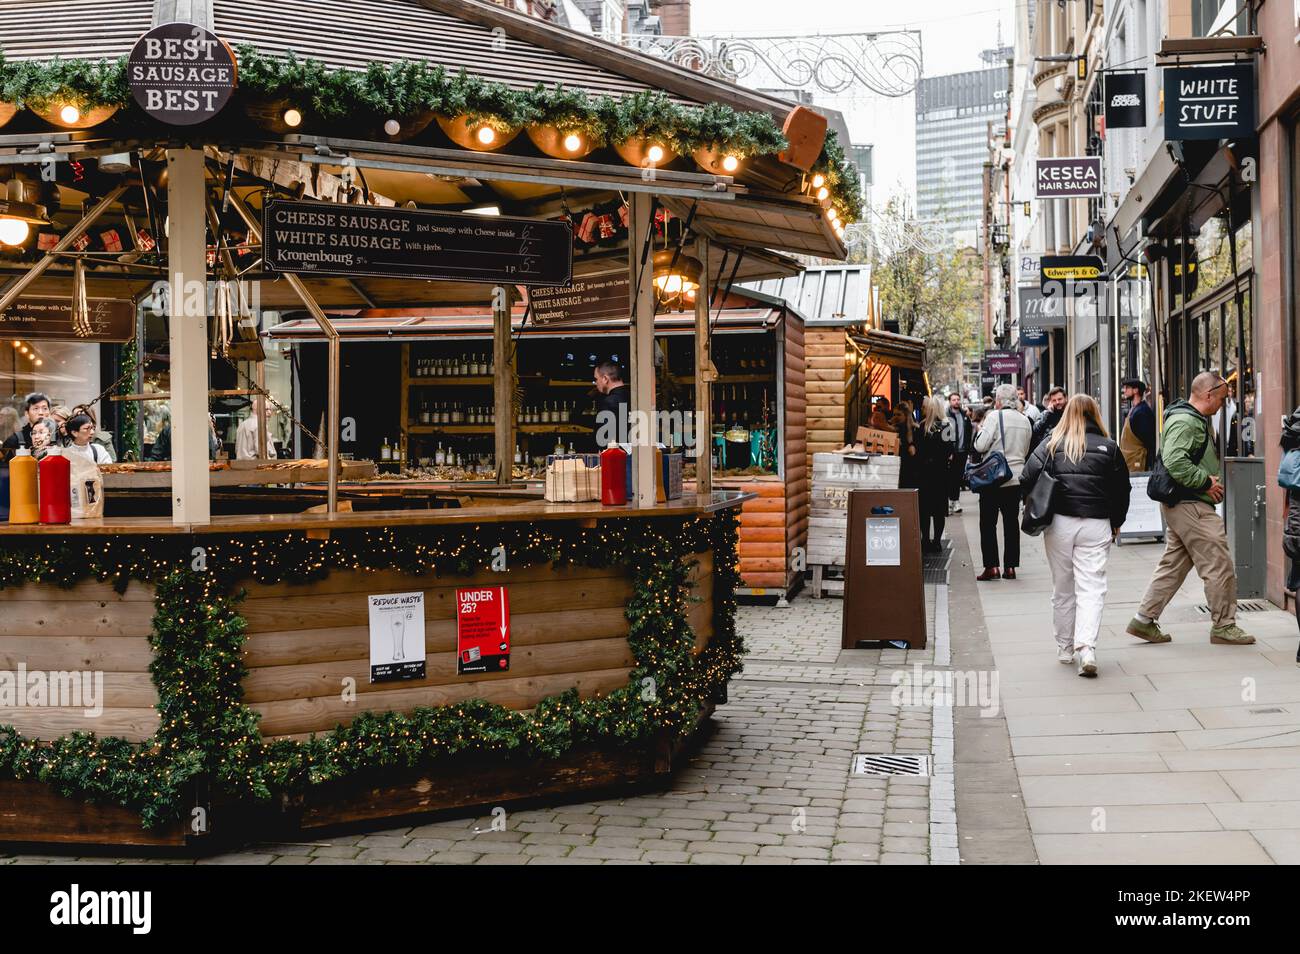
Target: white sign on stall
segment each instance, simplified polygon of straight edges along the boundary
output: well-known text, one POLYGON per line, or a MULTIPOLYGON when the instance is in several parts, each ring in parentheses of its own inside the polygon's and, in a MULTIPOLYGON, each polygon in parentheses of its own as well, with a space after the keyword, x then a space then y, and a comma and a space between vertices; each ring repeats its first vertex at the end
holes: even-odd
POLYGON ((394 681, 426 678, 424 592, 369 595, 370 682, 394 681))

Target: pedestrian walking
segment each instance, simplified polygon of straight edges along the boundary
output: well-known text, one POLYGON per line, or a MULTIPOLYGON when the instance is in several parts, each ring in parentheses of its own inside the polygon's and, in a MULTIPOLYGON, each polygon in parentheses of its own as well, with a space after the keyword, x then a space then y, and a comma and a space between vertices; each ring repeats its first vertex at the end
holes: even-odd
POLYGON ((1002 452, 1010 471, 1010 479, 980 492, 980 536, 984 570, 977 580, 1015 579, 1020 557, 1019 524, 1020 478, 1030 446, 1032 431, 1027 418, 1016 409, 1018 402, 1015 387, 1005 384, 997 387, 994 394, 995 408, 985 416, 973 441, 973 449, 983 455, 995 451, 1002 452), (997 528, 1000 516, 1003 529, 1003 571, 999 572, 999 553, 997 528))
POLYGON ((1027 499, 1045 472, 1057 482, 1051 498, 1051 521, 1044 532, 1044 545, 1053 583, 1053 627, 1058 649, 1058 661, 1068 665, 1077 659, 1079 676, 1097 676, 1096 647, 1107 588, 1106 569, 1109 550, 1127 516, 1131 488, 1128 470, 1118 445, 1107 435, 1096 400, 1080 393, 1070 398, 1061 419, 1048 439, 1030 454, 1021 477, 1022 495, 1027 499))
POLYGON ((914 418, 911 402, 900 399, 891 417, 890 424, 899 437, 900 470, 899 485, 901 489, 919 489, 919 460, 916 440, 917 426, 914 418))
POLYGON ((960 495, 965 467, 969 456, 973 434, 973 426, 963 410, 961 395, 955 392, 948 396, 947 416, 951 426, 952 450, 948 472, 948 511, 950 515, 963 513, 960 503, 960 495))
MULTIPOLYGON (((1283 526, 1283 549, 1290 562, 1288 578, 1284 587, 1295 594, 1300 588, 1300 458, 1300 406, 1283 420, 1281 444, 1284 454, 1278 480, 1286 493, 1287 511, 1283 526)), ((1296 622, 1300 625, 1300 593, 1295 601, 1296 622)), ((1296 663, 1300 666, 1300 648, 1297 648, 1296 663)))
POLYGON ((1063 388, 1059 386, 1053 386, 1049 391, 1045 399, 1046 409, 1032 426, 1032 435, 1030 451, 1036 448, 1045 440, 1062 417, 1067 401, 1067 396, 1063 388))
POLYGON ((948 479, 952 446, 944 434, 949 425, 944 401, 935 395, 922 399, 923 418, 917 434, 918 485, 922 543, 923 552, 941 552, 946 516, 948 479))
POLYGON ((1152 643, 1168 643, 1172 638, 1159 627, 1158 618, 1194 566, 1203 583, 1213 622, 1209 638, 1212 643, 1246 645, 1256 641, 1236 624, 1236 576, 1223 522, 1214 507, 1224 496, 1220 465, 1215 449, 1211 419, 1223 406, 1229 385, 1217 373, 1206 371, 1193 379, 1190 399, 1177 401, 1165 411, 1159 455, 1148 484, 1148 495, 1160 501, 1166 527, 1166 547, 1137 611, 1126 630, 1129 634, 1152 643))
POLYGON ((1024 386, 1017 386, 1017 394, 1021 412, 1025 414, 1032 426, 1036 424, 1042 413, 1041 409, 1032 401, 1027 398, 1024 386))
POLYGON ((1145 383, 1138 379, 1130 379, 1123 382, 1122 389, 1123 397, 1131 403, 1121 433, 1119 443, 1131 472, 1149 472, 1155 454, 1156 438, 1155 416, 1152 407, 1145 399, 1147 389, 1145 383))

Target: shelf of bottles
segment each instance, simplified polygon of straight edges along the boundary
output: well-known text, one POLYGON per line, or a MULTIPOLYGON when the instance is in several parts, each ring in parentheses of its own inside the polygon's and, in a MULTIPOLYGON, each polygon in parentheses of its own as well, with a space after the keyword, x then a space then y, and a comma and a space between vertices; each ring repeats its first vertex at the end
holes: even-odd
MULTIPOLYGON (((404 376, 406 391, 406 416, 402 435, 379 449, 381 471, 457 467, 468 476, 494 473, 494 367, 487 341, 425 342, 409 346, 404 376)), ((524 335, 518 344, 514 463, 516 475, 535 476, 542 471, 547 454, 596 451, 596 398, 593 381, 596 364, 609 359, 626 368, 626 338, 610 336, 531 339, 524 335)), ((714 468, 722 472, 777 473, 777 352, 774 334, 724 334, 715 336, 713 360, 720 373, 712 389, 713 432, 708 443, 714 468)), ((693 337, 661 336, 657 399, 660 411, 694 412, 693 337)), ((677 450, 688 435, 671 428, 659 432, 677 450)))
MULTIPOLYGON (((712 360, 719 373, 712 388, 710 456, 714 470, 722 472, 777 473, 778 432, 776 340, 772 334, 724 334, 714 336, 712 360)), ((669 390, 661 402, 669 411, 694 409, 694 388, 692 338, 667 338, 670 381, 687 387, 669 390)))

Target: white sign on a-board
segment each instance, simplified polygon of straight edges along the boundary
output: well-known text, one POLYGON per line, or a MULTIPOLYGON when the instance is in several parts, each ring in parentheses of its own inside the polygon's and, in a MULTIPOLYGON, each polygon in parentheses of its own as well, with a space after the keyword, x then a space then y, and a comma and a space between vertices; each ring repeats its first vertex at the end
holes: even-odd
POLYGON ((1120 531, 1120 539, 1164 537, 1164 523, 1160 503, 1147 496, 1147 484, 1150 476, 1150 472, 1130 473, 1130 484, 1131 488, 1130 503, 1126 519, 1120 531))

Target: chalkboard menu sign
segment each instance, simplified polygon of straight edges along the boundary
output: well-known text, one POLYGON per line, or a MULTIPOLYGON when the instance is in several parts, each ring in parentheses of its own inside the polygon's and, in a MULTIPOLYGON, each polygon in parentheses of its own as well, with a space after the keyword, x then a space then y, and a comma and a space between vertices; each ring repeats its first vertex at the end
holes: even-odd
POLYGON ((566 285, 572 278, 572 228, 569 222, 330 203, 272 200, 265 205, 263 216, 263 256, 268 270, 286 273, 441 280, 526 285, 566 285))
POLYGON ((134 338, 136 309, 131 300, 92 298, 88 300, 91 334, 87 336, 76 336, 72 323, 72 305, 70 297, 50 297, 26 296, 20 298, 0 314, 0 337, 36 340, 52 340, 98 342, 122 342, 134 338))
POLYGON ((1249 62, 1205 66, 1165 68, 1164 77, 1165 99, 1165 139, 1178 141, 1252 137, 1256 134, 1254 65, 1249 62))
POLYGON ((542 286, 529 290, 534 321, 539 325, 595 321, 629 317, 631 313, 630 279, 625 271, 617 274, 591 277, 577 280, 567 286, 542 286))

